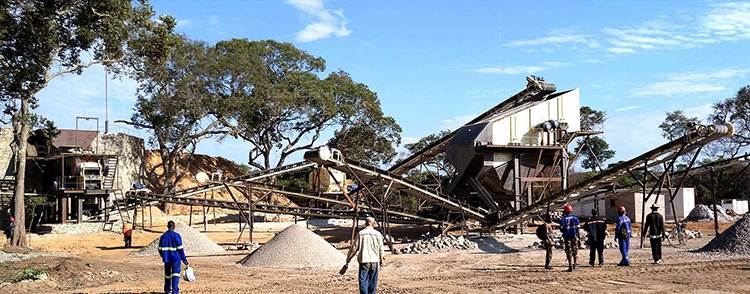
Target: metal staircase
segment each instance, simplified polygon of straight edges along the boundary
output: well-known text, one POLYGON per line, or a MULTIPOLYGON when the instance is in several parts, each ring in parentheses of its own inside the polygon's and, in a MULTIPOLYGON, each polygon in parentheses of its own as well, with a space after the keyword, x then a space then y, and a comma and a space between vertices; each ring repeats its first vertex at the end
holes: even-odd
POLYGON ((116 177, 118 162, 119 161, 118 157, 110 157, 105 160, 104 165, 106 172, 105 178, 102 182, 102 189, 107 190, 111 190, 113 189, 116 177))

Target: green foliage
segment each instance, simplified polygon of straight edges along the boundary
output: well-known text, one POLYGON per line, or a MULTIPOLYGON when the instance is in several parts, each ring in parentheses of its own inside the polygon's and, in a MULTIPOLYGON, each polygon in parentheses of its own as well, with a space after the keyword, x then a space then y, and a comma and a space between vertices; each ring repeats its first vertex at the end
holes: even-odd
POLYGON ((721 155, 727 158, 733 157, 747 148, 750 144, 750 84, 738 90, 737 94, 733 97, 715 103, 713 107, 714 111, 708 118, 708 121, 714 124, 718 124, 731 123, 735 129, 735 135, 731 137, 721 139, 716 142, 711 144, 711 151, 717 155, 721 155))
POLYGON ((578 141, 576 148, 576 150, 580 150, 580 156, 584 159, 580 162, 582 167, 594 171, 602 165, 603 166, 606 161, 614 157, 615 151, 610 149, 608 144, 605 140, 598 136, 592 136, 587 139, 578 141))
POLYGON ((700 120, 696 117, 690 117, 685 116, 682 110, 677 110, 670 112, 666 112, 666 119, 658 126, 662 131, 662 136, 667 139, 671 141, 683 136, 689 133, 691 126, 697 126, 701 124, 700 120))
MULTIPOLYGON (((422 138, 418 141, 414 143, 405 144, 405 148, 409 151, 409 155, 417 153, 431 144, 446 136, 450 134, 450 131, 445 130, 438 133, 431 134, 426 136, 422 138)), ((432 164, 434 167, 434 163, 437 162, 442 173, 451 176, 455 174, 456 172, 455 168, 451 165, 446 156, 445 153, 441 153, 425 163, 428 165, 432 164)), ((417 171, 416 176, 420 175, 417 171)))
POLYGON ((208 55, 208 46, 202 42, 193 41, 181 36, 173 36, 174 44, 166 61, 146 59, 144 63, 138 65, 139 69, 135 75, 140 84, 133 115, 128 123, 140 129, 151 130, 149 144, 158 148, 162 159, 163 174, 161 180, 150 182, 163 184, 163 187, 156 187, 157 190, 171 190, 190 167, 191 160, 198 142, 218 132, 219 122, 219 98, 210 92, 209 77, 211 70, 211 60, 208 55), (209 118, 213 122, 203 123, 209 118))
POLYGON ((25 280, 38 280, 47 272, 37 269, 35 269, 29 266, 24 266, 20 269, 20 273, 17 274, 13 280, 14 283, 19 282, 25 280))
POLYGON ((280 174, 276 179, 276 185, 279 185, 287 187, 291 187, 301 189, 309 189, 308 175, 315 170, 312 168, 306 168, 280 174))
POLYGON ((580 111, 581 131, 592 131, 601 130, 603 124, 606 120, 606 113, 602 111, 595 110, 587 106, 580 107, 580 111))
POLYGON ((319 77, 325 69, 325 59, 314 56, 287 43, 272 41, 250 41, 245 38, 218 42, 212 50, 215 60, 215 76, 212 80, 212 89, 222 98, 229 115, 221 120, 229 135, 245 140, 252 145, 249 156, 249 164, 260 169, 266 169, 283 164, 290 154, 313 147, 324 131, 338 127, 330 144, 342 149, 347 157, 366 161, 370 163, 387 163, 395 154, 393 145, 400 142, 400 128, 393 118, 383 116, 378 96, 363 84, 354 82, 345 71, 332 72, 324 80, 319 77))

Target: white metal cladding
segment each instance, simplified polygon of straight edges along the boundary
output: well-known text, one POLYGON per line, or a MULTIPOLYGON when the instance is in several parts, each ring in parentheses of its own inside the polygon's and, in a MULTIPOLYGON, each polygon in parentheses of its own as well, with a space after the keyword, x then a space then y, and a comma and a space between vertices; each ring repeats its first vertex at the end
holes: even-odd
POLYGON ((493 140, 492 144, 497 145, 507 145, 511 143, 519 143, 523 145, 541 145, 543 138, 543 134, 534 130, 534 126, 549 120, 557 120, 568 124, 568 132, 580 131, 580 94, 579 89, 575 89, 557 97, 537 103, 511 113, 494 118, 492 124, 493 140))

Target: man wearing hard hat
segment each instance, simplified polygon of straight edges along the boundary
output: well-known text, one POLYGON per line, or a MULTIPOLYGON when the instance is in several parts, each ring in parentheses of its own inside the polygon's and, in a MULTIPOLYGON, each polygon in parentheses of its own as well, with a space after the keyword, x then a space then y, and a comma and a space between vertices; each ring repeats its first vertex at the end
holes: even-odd
POLYGON ((10 219, 10 221, 8 226, 6 229, 5 233, 7 240, 7 244, 10 244, 14 235, 15 224, 15 220, 12 216, 10 219))
POLYGON ((615 232, 615 240, 618 241, 619 248, 622 255, 622 258, 618 266, 630 266, 630 261, 628 256, 631 234, 631 222, 629 218, 626 214, 626 210, 624 206, 620 206, 618 209, 618 213, 619 215, 615 232))
POLYGON ((565 250, 569 266, 567 271, 571 272, 576 269, 578 269, 577 262, 578 236, 578 231, 580 228, 580 220, 572 214, 573 208, 569 204, 564 207, 564 212, 565 216, 561 219, 560 223, 565 250))

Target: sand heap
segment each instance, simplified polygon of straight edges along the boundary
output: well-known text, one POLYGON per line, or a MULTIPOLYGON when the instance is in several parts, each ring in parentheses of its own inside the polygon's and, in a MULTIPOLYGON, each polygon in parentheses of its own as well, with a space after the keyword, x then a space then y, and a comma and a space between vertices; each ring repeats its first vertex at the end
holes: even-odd
MULTIPOLYGON (((201 233, 188 225, 182 224, 177 224, 175 227, 175 231, 181 236, 185 253, 187 255, 193 255, 202 253, 225 251, 223 248, 201 233)), ((147 245, 136 253, 137 255, 146 256, 158 255, 158 248, 160 237, 159 237, 147 245)))
MULTIPOLYGON (((692 222, 714 221, 714 213, 710 207, 706 205, 699 204, 693 209, 685 219, 685 221, 692 222)), ((717 216, 719 222, 733 222, 737 219, 726 214, 722 208, 716 210, 717 216)))
POLYGON ((750 220, 747 216, 742 218, 726 230, 717 236, 701 249, 699 251, 710 252, 719 252, 729 254, 750 254, 750 220))
POLYGON ((240 264, 245 266, 262 267, 312 268, 339 268, 345 264, 346 258, 344 254, 339 251, 322 238, 304 227, 300 225, 294 224, 283 230, 261 247, 238 262, 240 264))

